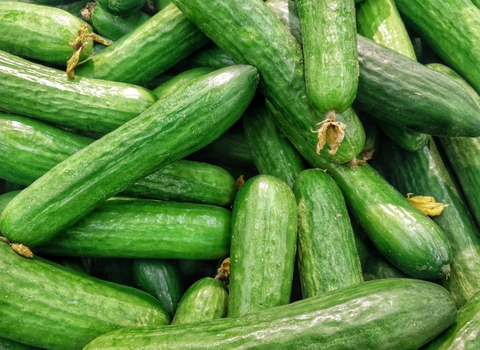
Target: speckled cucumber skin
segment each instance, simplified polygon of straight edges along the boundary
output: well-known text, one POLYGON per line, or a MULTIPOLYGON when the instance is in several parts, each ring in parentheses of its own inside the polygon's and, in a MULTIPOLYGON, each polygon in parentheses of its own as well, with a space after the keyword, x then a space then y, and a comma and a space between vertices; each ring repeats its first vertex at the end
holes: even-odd
POLYGON ((2 270, 0 285, 2 292, 0 315, 0 336, 40 348, 64 350, 71 349, 81 349, 95 337, 112 330, 127 326, 168 325, 171 319, 157 299, 139 290, 108 282, 75 272, 41 258, 28 259, 16 254, 5 242, 0 242, 0 266, 2 270))
POLYGON ((273 349, 286 350, 297 349, 302 350, 318 348, 329 350, 341 350, 349 348, 376 349, 416 349, 425 344, 452 324, 456 317, 456 309, 451 297, 444 288, 433 283, 414 279, 384 279, 363 283, 329 292, 286 305, 240 317, 215 320, 203 323, 179 325, 164 327, 127 328, 102 335, 86 346, 84 350, 131 350, 141 348, 145 350, 208 349, 228 350, 235 349, 273 349))
POLYGON ((46 242, 82 217, 111 196, 124 190, 137 180, 157 170, 162 166, 185 157, 216 139, 234 124, 241 116, 253 98, 259 79, 257 70, 253 66, 237 65, 218 70, 194 80, 172 94, 168 98, 158 102, 137 117, 92 143, 53 168, 23 191, 8 204, 0 217, 0 230, 11 241, 33 246, 46 242))

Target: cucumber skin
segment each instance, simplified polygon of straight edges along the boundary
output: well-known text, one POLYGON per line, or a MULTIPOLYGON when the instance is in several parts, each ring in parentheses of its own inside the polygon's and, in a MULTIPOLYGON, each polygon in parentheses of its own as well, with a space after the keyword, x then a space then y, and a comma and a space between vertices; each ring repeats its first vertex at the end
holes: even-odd
POLYGON ((55 239, 31 249, 39 254, 90 257, 133 258, 190 259, 208 260, 225 258, 228 254, 230 245, 231 223, 231 212, 225 208, 214 206, 199 204, 168 202, 144 199, 126 199, 112 197, 59 234, 55 239))
POLYGON ((172 319, 171 325, 203 322, 226 317, 228 312, 228 301, 229 295, 228 290, 222 282, 211 277, 203 277, 191 285, 184 293, 180 301, 176 312, 172 319))
POLYGON ((133 182, 151 173, 166 164, 182 158, 203 147, 217 138, 238 120, 253 98, 259 79, 257 71, 253 66, 237 65, 212 72, 185 85, 167 99, 158 102, 142 114, 84 148, 53 168, 21 193, 10 202, 0 216, 0 231, 12 242, 18 242, 31 247, 46 242, 89 212, 102 202, 125 189, 133 182))
POLYGON ((65 72, 28 61, 6 52, 0 51, 0 104, 0 108, 11 113, 30 117, 77 130, 97 132, 103 134, 112 131, 121 125, 137 116, 151 106, 157 99, 151 91, 136 85, 112 82, 103 80, 85 78, 72 80, 66 79, 65 72))
POLYGON ((127 16, 130 14, 140 10, 145 4, 147 0, 96 0, 98 4, 111 13, 118 16, 127 16))
POLYGON ((20 256, 2 241, 0 245, 0 264, 2 268, 2 276, 0 283, 3 295, 0 313, 0 336, 37 347, 62 350, 69 349, 80 349, 95 337, 114 329, 130 326, 165 325, 170 324, 170 318, 159 302, 148 294, 135 289, 103 281, 80 273, 76 273, 55 263, 36 257, 30 260, 20 256))
MULTIPOLYGON (((356 167, 328 162, 319 157, 298 137, 295 146, 311 166, 325 169, 335 180, 341 189, 350 212, 358 221, 382 255, 395 266, 407 274, 417 278, 438 279, 448 273, 452 255, 451 247, 445 234, 435 223, 416 208, 368 164, 356 167)), ((270 109, 280 120, 281 116, 267 100, 270 109)), ((291 129, 290 134, 295 135, 291 129)))
POLYGON ((361 265, 356 246, 353 230, 343 195, 332 177, 320 169, 308 169, 299 174, 293 189, 297 201, 298 215, 298 230, 297 257, 303 298, 311 297, 335 289, 363 282, 361 265))
POLYGON ((310 101, 318 110, 324 113, 331 111, 341 113, 351 106, 355 98, 358 85, 357 38, 355 8, 354 0, 296 0, 301 27, 306 89, 310 101))
MULTIPOLYGON (((300 45, 273 11, 262 0, 245 0, 232 2, 196 0, 173 0, 179 9, 236 63, 251 64, 257 68, 262 77, 259 83, 259 89, 283 114, 287 123, 309 143, 311 148, 315 150, 318 140, 317 135, 311 131, 320 128, 316 125, 324 120, 325 116, 313 107, 307 97, 304 77, 303 56, 300 45), (225 28, 232 28, 233 35, 229 35, 225 28)), ((363 146, 365 136, 363 128, 355 113, 349 111, 337 115, 337 121, 346 124, 345 137, 335 155, 328 154, 329 144, 322 150, 321 155, 331 161, 338 163, 344 163, 351 160, 359 154, 363 146)))
POLYGON ((143 85, 155 76, 159 75, 198 49, 211 41, 193 24, 187 18, 175 5, 169 4, 143 24, 133 30, 99 53, 82 62, 75 70, 76 75, 87 77, 143 85))
POLYGON ((159 99, 166 97, 170 93, 175 91, 178 87, 202 75, 212 72, 215 68, 207 67, 196 67, 181 72, 176 75, 162 84, 152 89, 152 91, 156 96, 159 99))
POLYGON ((228 318, 202 323, 163 327, 127 328, 102 335, 86 346, 84 350, 130 349, 213 349, 307 349, 320 348, 328 350, 353 348, 372 349, 414 349, 420 347, 452 324, 456 317, 456 308, 447 291, 442 287, 430 282, 412 279, 383 279, 364 283, 328 292, 321 295, 237 318, 228 318))
MULTIPOLYGON (((8 52, 13 55, 21 56, 26 58, 38 60, 43 62, 66 66, 67 62, 74 53, 74 49, 68 44, 77 38, 80 27, 87 22, 63 10, 50 6, 14 1, 1 1, 0 6, 0 50, 8 52)), ((89 42, 80 58, 85 60, 88 56, 87 52, 93 48, 93 42, 89 42)), ((93 33, 92 27, 88 24, 88 32, 93 33)))
POLYGON ((442 280, 443 285, 452 295, 458 308, 462 306, 480 290, 480 232, 477 228, 466 204, 457 182, 452 176, 440 153, 435 141, 431 138, 428 145, 415 153, 403 151, 395 145, 384 141, 387 180, 402 194, 413 193, 417 195, 430 196, 434 197, 436 202, 444 203, 448 205, 441 214, 432 218, 442 229, 448 237, 452 250, 452 259, 450 275, 442 280))
POLYGON ((260 174, 248 179, 240 188, 233 204, 231 233, 229 295, 228 317, 237 317, 252 312, 285 304, 290 302, 297 241, 297 211, 295 198, 292 189, 283 181, 276 177, 269 175, 260 174))

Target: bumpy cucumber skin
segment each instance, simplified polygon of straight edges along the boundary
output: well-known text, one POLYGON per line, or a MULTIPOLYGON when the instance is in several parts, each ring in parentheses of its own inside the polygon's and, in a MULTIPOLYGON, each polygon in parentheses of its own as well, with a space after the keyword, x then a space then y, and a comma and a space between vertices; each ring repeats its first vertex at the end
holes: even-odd
POLYGON ((101 204, 94 210, 71 226, 65 229, 56 239, 33 248, 34 253, 54 255, 93 257, 142 258, 187 259, 219 259, 224 258, 228 255, 230 243, 230 236, 231 212, 225 208, 207 205, 186 203, 166 202, 143 199, 114 199, 113 198, 101 204))
POLYGON ((285 182, 274 176, 261 174, 248 179, 240 188, 233 205, 230 256, 229 302, 228 311, 228 317, 237 317, 248 313, 289 303, 291 294, 297 237, 297 211, 295 198, 292 190, 285 182))
POLYGON ((264 99, 259 99, 248 107, 243 116, 243 125, 246 137, 251 150, 254 163, 260 174, 267 174, 275 176, 283 180, 292 188, 297 177, 302 171, 306 169, 306 164, 304 160, 286 137, 280 133, 265 104, 264 99))
POLYGON ((127 121, 135 117, 151 106, 157 99, 151 91, 136 85, 111 82, 103 80, 82 78, 72 80, 66 79, 65 72, 28 61, 0 50, 0 102, 0 108, 11 113, 30 117, 78 130, 106 133, 112 131, 127 121))
POLYGON ((0 336, 34 346, 51 349, 81 349, 92 339, 106 332, 122 327, 132 326, 163 325, 169 324, 170 318, 159 302, 150 295, 135 289, 103 281, 80 273, 76 273, 55 263, 39 258, 27 259, 18 255, 6 243, 0 242, 0 264, 2 271, 0 282, 2 296, 0 315, 0 336))
POLYGON ((322 348, 327 350, 352 348, 371 349, 416 349, 426 343, 452 324, 456 317, 456 309, 451 297, 444 288, 433 283, 414 279, 384 279, 359 284, 331 291, 315 297, 305 299, 286 305, 237 318, 228 318, 202 323, 164 327, 128 328, 108 333, 99 337, 86 346, 84 350, 131 349, 213 349, 278 349, 282 350, 322 348))
POLYGON ((458 308, 462 306, 480 290, 480 238, 480 232, 477 228, 464 199, 457 181, 452 176, 437 147, 435 141, 431 138, 428 145, 416 152, 406 152, 387 140, 383 144, 386 166, 387 179, 402 194, 412 193, 416 195, 432 196, 436 202, 447 204, 441 214, 432 218, 442 229, 448 237, 452 250, 452 262, 449 276, 443 279, 443 284, 452 295, 458 308))
POLYGON ((228 308, 228 301, 229 293, 224 283, 211 277, 204 277, 191 285, 185 292, 172 319, 171 325, 209 321, 227 316, 228 308))
POLYGON ((402 127, 437 136, 458 136, 473 137, 480 136, 480 126, 479 107, 476 101, 468 94, 463 91, 455 81, 395 51, 362 36, 358 35, 358 50, 360 69, 359 86, 354 106, 380 119, 402 127))
POLYGON ((323 293, 327 291, 363 282, 362 273, 359 256, 357 252, 353 230, 342 193, 332 177, 320 169, 308 169, 299 174, 293 189, 297 201, 298 215, 298 265, 303 297, 306 298, 323 293))
POLYGON ((173 4, 170 4, 150 18, 150 19, 121 38, 101 52, 84 61, 75 69, 75 73, 80 76, 131 83, 140 85, 144 84, 153 77, 162 73, 198 49, 211 41, 173 4))
POLYGON ((53 168, 23 191, 8 204, 0 218, 0 230, 10 241, 32 246, 46 242, 79 219, 111 196, 124 190, 133 182, 151 173, 166 164, 182 158, 203 147, 217 138, 235 123, 241 116, 253 98, 259 79, 258 72, 253 66, 237 65, 218 70, 194 80, 163 100, 153 105, 142 114, 84 148, 53 168))
MULTIPOLYGON (((78 31, 82 25, 87 23, 81 19, 61 9, 50 6, 22 2, 10 1, 1 1, 0 6, 0 49, 9 53, 31 59, 35 59, 44 62, 66 66, 67 62, 74 53, 74 48, 68 43, 74 41, 78 35, 78 31)), ((80 59, 85 59, 89 55, 83 54, 80 59)), ((93 46, 93 42, 89 42, 90 51, 93 46)), ((93 32, 92 27, 88 25, 89 32, 93 32)))
MULTIPOLYGON (((279 19, 275 13, 261 0, 223 1, 187 0, 174 0, 174 2, 186 16, 204 32, 212 41, 226 52, 235 63, 251 64, 257 68, 262 77, 259 84, 259 90, 284 114, 284 121, 290 125, 315 150, 318 140, 318 135, 314 131, 319 129, 318 123, 324 120, 325 116, 314 108, 307 96, 306 92, 302 50, 298 42, 279 19), (225 32, 225 28, 233 29, 225 32)), ((328 145, 322 150, 321 155, 334 162, 345 163, 356 157, 363 147, 364 139, 364 132, 356 114, 342 113, 337 116, 337 120, 347 125, 345 131, 346 135, 336 154, 332 155, 327 152, 331 149, 328 145)))
POLYGON ((342 112, 349 108, 355 98, 358 84, 357 39, 355 8, 354 0, 297 0, 296 2, 302 31, 302 41, 306 88, 308 97, 315 108, 324 113, 331 111, 338 113, 342 112))
MULTIPOLYGON (((368 164, 355 167, 327 162, 320 157, 316 157, 314 153, 298 136, 295 146, 312 167, 316 167, 327 170, 333 177, 341 189, 350 212, 356 218, 377 248, 393 265, 409 275, 417 278, 438 279, 448 273, 452 255, 451 248, 445 233, 435 223, 416 208, 368 164)), ((274 113, 278 113, 270 103, 270 110, 274 113)), ((294 135, 293 130, 289 130, 290 134, 294 135)), ((281 114, 277 114, 277 118, 281 118, 281 114)))

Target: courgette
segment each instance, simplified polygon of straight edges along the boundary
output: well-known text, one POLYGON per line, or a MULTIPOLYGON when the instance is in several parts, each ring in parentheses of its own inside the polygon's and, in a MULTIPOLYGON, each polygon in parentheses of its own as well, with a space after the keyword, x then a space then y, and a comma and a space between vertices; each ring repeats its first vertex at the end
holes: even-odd
POLYGON ((86 346, 84 350, 125 349, 167 349, 171 350, 182 349, 277 349, 282 350, 319 348, 329 350, 336 349, 341 350, 350 348, 361 349, 415 349, 419 348, 454 323, 456 316, 456 309, 451 297, 444 288, 434 283, 413 279, 382 279, 363 283, 331 291, 318 296, 236 318, 227 318, 201 323, 160 327, 126 328, 108 333, 99 337, 86 346))
POLYGON ((253 66, 237 65, 215 71, 192 81, 149 108, 142 114, 87 146, 53 168, 23 191, 10 202, 0 216, 0 231, 12 242, 33 246, 46 242, 91 211, 102 202, 125 189, 135 181, 153 172, 162 166, 186 156, 203 147, 217 138, 235 123, 241 116, 253 98, 259 79, 257 70, 253 66))

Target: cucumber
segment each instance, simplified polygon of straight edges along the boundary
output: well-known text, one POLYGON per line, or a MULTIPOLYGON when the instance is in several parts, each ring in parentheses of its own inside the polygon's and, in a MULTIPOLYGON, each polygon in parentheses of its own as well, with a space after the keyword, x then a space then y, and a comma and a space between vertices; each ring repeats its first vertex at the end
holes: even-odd
MULTIPOLYGON (((68 61, 73 55, 76 49, 69 43, 74 42, 82 25, 87 25, 87 33, 92 33, 94 29, 83 20, 64 10, 52 6, 13 1, 1 1, 0 6, 0 50, 29 59, 38 60, 42 62, 66 66, 68 61)), ((80 61, 90 56, 93 48, 93 40, 87 37, 82 41, 85 45, 80 54, 80 61)))
MULTIPOLYGON (((259 83, 259 89, 276 107, 285 116, 284 121, 301 135, 313 150, 317 150, 322 156, 334 162, 345 163, 357 156, 363 146, 364 140, 363 128, 356 114, 350 109, 336 117, 337 124, 331 124, 324 115, 314 108, 308 99, 306 92, 302 50, 298 42, 270 8, 261 0, 222 1, 188 0, 173 0, 176 6, 236 63, 250 64, 257 68, 262 78, 259 83), (343 139, 329 140, 324 146, 319 138, 318 133, 328 127, 339 134, 345 125, 343 139), (232 29, 227 32, 225 28, 232 29)), ((286 135, 290 140, 290 135, 286 135)))
POLYGON ((297 40, 301 45, 302 41, 301 26, 300 21, 298 17, 298 11, 296 3, 294 0, 268 0, 264 2, 277 16, 284 25, 288 28, 290 32, 297 40))
POLYGON ((182 60, 173 67, 181 70, 181 71, 199 67, 210 67, 214 69, 224 68, 225 66, 234 65, 235 63, 227 54, 214 43, 210 43, 199 49, 182 60))
POLYGON ((306 89, 308 97, 314 107, 323 113, 341 113, 351 106, 355 98, 358 85, 357 38, 355 5, 354 0, 296 0, 301 27, 306 89))
POLYGON ((304 160, 286 137, 280 133, 271 116, 265 103, 264 99, 256 99, 247 109, 242 117, 245 134, 252 153, 253 161, 260 174, 266 174, 278 177, 292 187, 298 175, 307 167, 304 160))
POLYGON ((327 350, 338 349, 415 349, 419 348, 455 322, 456 308, 448 292, 442 287, 434 283, 413 279, 382 279, 363 283, 331 291, 318 296, 236 318, 227 318, 201 323, 159 327, 127 328, 102 335, 88 344, 84 350, 133 349, 216 349, 312 349, 319 348, 327 350))
POLYGON ((167 325, 170 321, 169 316, 157 300, 144 292, 128 287, 100 280, 81 273, 74 272, 57 264, 38 257, 27 259, 16 254, 7 244, 0 242, 0 264, 2 271, 0 282, 2 297, 0 312, 0 337, 42 348, 53 349, 81 349, 94 338, 102 334, 115 329, 130 326, 135 327, 151 325, 167 325))
POLYGON ((253 66, 237 65, 215 71, 192 81, 149 108, 142 114, 87 146, 53 168, 23 191, 10 202, 0 216, 0 230, 10 241, 32 247, 46 242, 91 211, 102 202, 125 189, 134 182, 158 169, 162 166, 186 156, 216 139, 234 124, 241 116, 253 98, 259 79, 257 70, 253 66))
POLYGON ((448 237, 452 250, 452 262, 449 276, 443 278, 443 284, 451 293, 458 307, 462 306, 475 294, 480 291, 480 232, 477 228, 466 204, 458 183, 451 173, 438 148, 435 141, 431 138, 428 145, 416 152, 406 152, 387 140, 383 146, 387 171, 387 179, 401 194, 413 193, 414 195, 431 196, 437 202, 449 205, 437 216, 432 216, 432 220, 438 224, 448 237))
POLYGON ((137 287, 134 280, 133 273, 133 265, 134 259, 122 258, 111 258, 89 257, 80 257, 89 275, 104 280, 132 287, 137 287))
POLYGON ((218 280, 208 276, 200 279, 191 285, 182 296, 177 309, 171 323, 173 325, 192 323, 203 322, 226 317, 228 309, 228 300, 229 294, 225 284, 218 280))
POLYGON ((0 338, 0 349, 5 350, 41 350, 39 348, 24 344, 11 340, 6 339, 4 338, 0 338))
POLYGON ((476 91, 480 93, 480 74, 477 73, 480 67, 480 48, 478 44, 480 40, 480 10, 471 0, 460 0, 456 1, 442 0, 437 1, 427 0, 395 0, 397 8, 409 27, 413 29, 446 64, 457 71, 466 80, 471 84, 476 91))
POLYGON ((115 15, 120 16, 127 16, 130 14, 140 10, 145 4, 147 0, 96 0, 97 3, 107 11, 115 15))
POLYGON ((331 290, 363 282, 360 260, 357 250, 353 230, 341 190, 332 178, 321 169, 309 169, 300 173, 294 185, 293 190, 297 201, 298 219, 298 268, 300 276, 303 297, 306 298, 321 294, 331 290))
POLYGON ((99 53, 82 62, 75 71, 78 76, 124 82, 142 85, 153 77, 162 73, 210 41, 175 5, 169 4, 144 23, 133 30, 99 53))
MULTIPOLYGON (((392 49, 414 60, 417 60, 411 40, 403 21, 393 0, 386 0, 382 1, 372 0, 366 0, 357 6, 356 14, 357 24, 357 32, 365 37, 392 49)), ((428 141, 428 135, 380 121, 379 124, 383 131, 400 146, 409 151, 414 151, 420 149, 426 145, 428 141)))
POLYGON ((478 336, 478 331, 480 324, 480 293, 476 293, 462 308, 459 309, 456 321, 448 328, 426 346, 425 345, 424 350, 471 349, 477 349, 480 345, 480 340, 478 336))
POLYGON ((151 91, 137 85, 118 83, 102 80, 85 78, 73 80, 67 80, 63 71, 37 64, 0 50, 0 79, 2 83, 0 87, 0 109, 15 114, 30 117, 72 129, 105 134, 113 130, 143 112, 153 104, 157 99, 151 91))
POLYGON ((229 294, 228 317, 235 317, 289 303, 291 294, 297 239, 297 211, 295 198, 292 190, 286 183, 275 176, 261 174, 248 179, 240 188, 233 205, 231 235, 229 294))
MULTIPOLYGON (((413 277, 429 279, 437 279, 449 274, 452 252, 449 241, 442 229, 434 222, 415 207, 377 172, 368 163, 357 167, 325 161, 320 157, 316 157, 308 145, 302 142, 299 134, 295 144, 298 150, 312 167, 324 169, 333 177, 343 194, 348 208, 353 217, 358 221, 374 245, 388 261, 405 273, 413 277)), ((279 119, 283 116, 266 100, 272 113, 276 113, 276 118, 279 119)), ((294 135, 294 130, 289 130, 290 135, 294 135)))
POLYGON ((152 89, 152 91, 158 99, 162 99, 172 92, 173 92, 180 86, 188 82, 193 79, 205 74, 212 72, 214 69, 210 67, 198 67, 190 69, 181 72, 177 74, 172 78, 152 89))
POLYGON ((159 300, 168 314, 172 317, 172 321, 178 305, 184 292, 183 280, 181 274, 180 266, 177 260, 173 259, 134 259, 132 266, 133 279, 136 287, 152 295, 159 300))
POLYGON ((405 274, 385 260, 382 255, 378 254, 371 254, 366 260, 363 266, 363 277, 365 281, 376 279, 393 278, 408 278, 409 276, 405 274))

